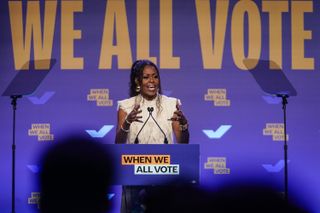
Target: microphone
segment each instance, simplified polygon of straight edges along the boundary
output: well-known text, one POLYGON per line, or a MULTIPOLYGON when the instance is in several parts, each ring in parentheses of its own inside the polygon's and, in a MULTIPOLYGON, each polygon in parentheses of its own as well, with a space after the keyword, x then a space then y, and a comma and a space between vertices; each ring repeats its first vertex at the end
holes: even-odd
MULTIPOLYGON (((151 114, 149 110, 150 107, 148 107, 149 115, 144 124, 143 124, 136 137, 134 143, 137 144, 139 143, 138 137, 140 133, 149 119, 151 115, 151 114)), ((153 108, 152 109, 153 111, 153 108)))
POLYGON ((160 130, 163 134, 164 136, 164 144, 168 144, 168 141, 166 136, 164 132, 159 125, 153 116, 152 113, 154 109, 153 107, 148 107, 147 109, 149 112, 149 118, 151 115, 151 117, 154 121, 160 130))

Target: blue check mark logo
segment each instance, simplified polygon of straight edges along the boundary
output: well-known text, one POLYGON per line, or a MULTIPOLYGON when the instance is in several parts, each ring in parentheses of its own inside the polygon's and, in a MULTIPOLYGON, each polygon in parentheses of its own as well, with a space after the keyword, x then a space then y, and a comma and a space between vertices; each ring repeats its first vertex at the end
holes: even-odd
POLYGON ((27 165, 27 167, 31 172, 35 173, 39 173, 40 169, 38 165, 27 165))
MULTIPOLYGON (((273 164, 262 164, 262 165, 266 170, 268 172, 273 173, 277 173, 281 171, 284 167, 284 165, 285 161, 283 160, 279 160, 276 164, 272 165, 273 164)), ((290 161, 288 160, 287 162, 289 163, 290 161)))
POLYGON ((102 138, 115 126, 111 125, 104 125, 99 131, 93 130, 85 130, 91 137, 96 138, 102 138))
POLYGON ((40 104, 45 104, 55 93, 54 91, 48 91, 46 92, 39 98, 35 96, 28 97, 28 98, 33 104, 42 105, 40 104))
POLYGON ((111 200, 115 195, 115 193, 108 193, 107 196, 108 200, 111 200))
POLYGON ((233 126, 231 125, 222 125, 215 131, 210 129, 206 129, 202 130, 203 132, 208 138, 213 139, 219 139, 224 135, 225 135, 228 130, 233 126))

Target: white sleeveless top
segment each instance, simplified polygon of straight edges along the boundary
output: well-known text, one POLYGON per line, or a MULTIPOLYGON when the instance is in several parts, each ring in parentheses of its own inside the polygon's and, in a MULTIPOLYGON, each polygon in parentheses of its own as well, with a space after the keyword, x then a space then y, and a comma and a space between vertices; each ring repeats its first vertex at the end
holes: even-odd
MULTIPOLYGON (((176 104, 181 105, 180 100, 175 98, 164 96, 166 95, 159 95, 154 99, 150 101, 145 99, 140 95, 133 97, 119 101, 118 102, 118 107, 125 111, 128 115, 132 111, 135 105, 140 104, 139 110, 143 110, 139 115, 143 116, 140 120, 144 123, 137 122, 133 122, 130 126, 130 130, 127 137, 127 143, 133 144, 136 138, 138 133, 143 125, 146 121, 149 115, 147 108, 149 107, 153 107, 152 115, 159 125, 165 134, 167 138, 169 144, 173 144, 173 136, 172 121, 167 119, 171 118, 176 110, 176 104), (157 101, 158 97, 160 100, 160 110, 157 105, 157 101)), ((138 136, 139 144, 164 144, 164 135, 159 128, 151 116, 138 136)))

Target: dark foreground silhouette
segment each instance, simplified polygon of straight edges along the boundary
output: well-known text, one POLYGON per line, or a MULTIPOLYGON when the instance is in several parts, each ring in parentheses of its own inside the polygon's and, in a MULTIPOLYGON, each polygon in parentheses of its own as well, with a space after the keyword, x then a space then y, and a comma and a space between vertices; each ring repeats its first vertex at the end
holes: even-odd
POLYGON ((61 141, 55 142, 56 144, 45 153, 41 161, 40 186, 41 190, 40 209, 41 213, 73 213, 100 213, 109 211, 110 205, 107 196, 108 187, 111 182, 113 171, 111 159, 109 154, 103 145, 98 142, 88 138, 80 137, 71 137, 61 141))
POLYGON ((206 190, 197 186, 181 186, 159 187, 155 187, 149 192, 145 198, 145 205, 146 213, 161 213, 159 212, 174 213, 180 212, 187 213, 201 212, 224 213, 232 213, 236 212, 255 213, 304 213, 308 212, 292 202, 285 202, 282 195, 280 193, 266 185, 259 185, 248 183, 240 183, 213 190, 206 190))

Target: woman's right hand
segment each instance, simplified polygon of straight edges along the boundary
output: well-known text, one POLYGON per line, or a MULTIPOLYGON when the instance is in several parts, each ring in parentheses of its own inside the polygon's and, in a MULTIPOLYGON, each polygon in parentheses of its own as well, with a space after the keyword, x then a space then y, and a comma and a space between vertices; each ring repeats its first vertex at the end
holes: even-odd
POLYGON ((143 123, 143 121, 139 120, 143 117, 137 114, 139 114, 143 111, 138 109, 140 109, 140 105, 135 105, 135 106, 131 112, 126 116, 126 120, 125 121, 130 124, 133 122, 139 122, 143 123))

